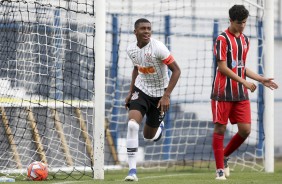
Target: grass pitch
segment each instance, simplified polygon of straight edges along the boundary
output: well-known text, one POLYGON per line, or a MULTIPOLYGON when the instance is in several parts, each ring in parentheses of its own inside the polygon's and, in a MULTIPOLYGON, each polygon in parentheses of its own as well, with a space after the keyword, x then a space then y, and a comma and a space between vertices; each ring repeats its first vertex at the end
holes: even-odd
MULTIPOLYGON (((231 173, 231 175, 227 180, 223 181, 219 181, 215 180, 215 171, 211 169, 191 169, 168 171, 140 170, 139 168, 138 172, 139 184, 211 184, 215 183, 236 184, 282 184, 282 161, 278 162, 275 162, 275 173, 269 173, 253 171, 241 171, 237 169, 231 173)), ((105 171, 105 180, 94 180, 87 176, 83 177, 78 180, 70 177, 66 179, 51 179, 47 181, 43 181, 37 182, 26 181, 22 178, 16 178, 16 183, 30 183, 30 182, 35 184, 39 183, 44 184, 82 184, 93 183, 110 184, 124 184, 129 182, 122 181, 127 174, 127 170, 122 170, 118 171, 105 171)))

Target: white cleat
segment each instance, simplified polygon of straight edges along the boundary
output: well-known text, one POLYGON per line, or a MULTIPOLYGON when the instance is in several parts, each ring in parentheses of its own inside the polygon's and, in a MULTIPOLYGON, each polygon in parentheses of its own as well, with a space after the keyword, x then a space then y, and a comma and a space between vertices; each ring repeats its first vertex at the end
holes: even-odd
POLYGON ((217 169, 216 174, 216 178, 214 179, 219 180, 226 180, 225 173, 224 175, 224 170, 222 169, 217 169))
POLYGON ((127 177, 125 177, 124 181, 138 181, 138 179, 136 175, 136 174, 132 175, 128 175, 127 177))
POLYGON ((124 181, 138 181, 138 179, 136 173, 136 169, 131 169, 129 172, 128 176, 125 177, 124 181))
POLYGON ((229 157, 225 157, 224 160, 224 171, 225 177, 229 177, 230 175, 230 169, 228 163, 229 157))

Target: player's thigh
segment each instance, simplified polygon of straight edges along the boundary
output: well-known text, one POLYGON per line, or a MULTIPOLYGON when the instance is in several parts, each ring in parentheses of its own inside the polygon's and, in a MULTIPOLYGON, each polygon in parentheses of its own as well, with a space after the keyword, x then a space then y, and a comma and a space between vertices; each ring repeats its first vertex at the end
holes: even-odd
POLYGON ((135 97, 134 98, 132 97, 128 105, 129 109, 129 114, 128 116, 129 120, 132 119, 136 120, 139 124, 140 124, 149 107, 148 106, 147 100, 145 95, 144 95, 142 91, 135 87, 134 89, 134 93, 136 93, 135 97))
POLYGON ((141 112, 142 111, 136 110, 129 110, 128 117, 129 120, 133 119, 138 123, 140 124, 142 122, 143 116, 141 112))
POLYGON ((251 113, 250 102, 249 100, 246 100, 242 101, 234 102, 234 104, 232 108, 232 113, 230 115, 230 121, 232 124, 239 123, 244 123, 248 124, 251 123, 251 113))
POLYGON ((148 125, 150 127, 154 128, 158 128, 160 124, 163 120, 165 116, 165 113, 162 113, 161 115, 160 109, 157 108, 158 103, 160 99, 161 98, 150 98, 150 105, 148 111, 146 113, 146 117, 147 117, 146 121, 146 125, 148 125))
POLYGON ((233 102, 223 101, 218 101, 212 100, 211 103, 212 109, 213 121, 214 123, 218 123, 224 125, 226 125, 228 121, 228 119, 231 113, 232 105, 233 102))
POLYGON ((144 137, 149 138, 153 138, 155 135, 159 127, 161 122, 163 121, 165 114, 161 114, 160 110, 157 107, 158 102, 160 98, 151 98, 150 101, 150 106, 147 113, 146 114, 146 121, 143 132, 144 136, 144 137))

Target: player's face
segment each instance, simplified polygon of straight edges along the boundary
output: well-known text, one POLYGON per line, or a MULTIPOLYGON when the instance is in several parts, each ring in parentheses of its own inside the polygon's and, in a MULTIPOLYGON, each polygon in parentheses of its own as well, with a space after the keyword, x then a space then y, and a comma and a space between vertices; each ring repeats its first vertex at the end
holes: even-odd
POLYGON ((243 32, 246 25, 247 19, 245 19, 241 21, 236 20, 234 21, 230 20, 231 24, 231 27, 234 32, 242 33, 243 32))
POLYGON ((139 23, 137 27, 134 31, 135 34, 139 45, 140 43, 143 46, 147 44, 148 43, 149 43, 151 35, 151 23, 143 22, 145 23, 139 23))

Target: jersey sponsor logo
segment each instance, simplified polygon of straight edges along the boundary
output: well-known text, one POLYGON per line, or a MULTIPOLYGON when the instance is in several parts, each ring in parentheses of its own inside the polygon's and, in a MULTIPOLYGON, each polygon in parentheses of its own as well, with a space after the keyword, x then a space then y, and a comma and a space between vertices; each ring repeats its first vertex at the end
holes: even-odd
POLYGON ((231 66, 232 64, 232 69, 236 67, 236 65, 239 69, 240 68, 244 67, 244 64, 242 60, 237 60, 239 61, 233 60, 232 59, 232 63, 231 66))
POLYGON ((138 71, 143 74, 154 74, 156 71, 153 66, 144 67, 140 66, 136 66, 138 67, 138 71))
POLYGON ((238 60, 238 67, 241 67, 239 68, 244 67, 244 64, 242 60, 238 60))
POLYGON ((232 64, 232 69, 236 67, 237 65, 237 64, 236 60, 232 60, 231 66, 232 64))
POLYGON ((132 95, 131 100, 135 100, 138 99, 139 92, 137 92, 135 91, 132 95))

